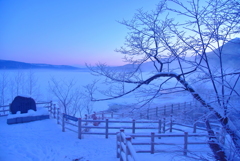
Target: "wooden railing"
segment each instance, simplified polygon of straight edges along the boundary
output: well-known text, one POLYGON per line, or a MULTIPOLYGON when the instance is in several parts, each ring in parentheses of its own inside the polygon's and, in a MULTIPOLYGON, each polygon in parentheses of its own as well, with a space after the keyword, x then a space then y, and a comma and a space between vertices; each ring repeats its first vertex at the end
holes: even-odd
POLYGON ((117 158, 120 158, 120 160, 129 160, 124 158, 129 158, 128 156, 130 155, 132 160, 137 160, 137 156, 136 153, 151 153, 151 154, 163 152, 183 152, 184 155, 187 155, 188 152, 197 152, 197 150, 190 150, 189 146, 187 145, 202 144, 217 144, 216 142, 212 141, 188 141, 190 137, 204 137, 208 140, 209 140, 209 137, 213 137, 208 135, 192 134, 187 133, 189 132, 185 132, 182 134, 156 134, 152 132, 153 133, 147 134, 130 134, 126 135, 123 129, 121 129, 117 136, 117 158), (183 139, 182 143, 168 142, 159 142, 163 139, 155 139, 158 138, 171 138, 173 137, 179 137, 183 139), (169 148, 165 147, 166 150, 156 150, 156 146, 159 146, 157 145, 172 146, 177 146, 179 150, 172 150, 172 148, 169 148), (149 150, 135 150, 134 146, 138 146, 139 145, 144 145, 149 146, 149 150), (138 139, 138 143, 134 141, 136 138, 140 138, 142 138, 142 137, 146 138, 150 138, 148 143, 145 141, 139 142, 139 139, 138 139), (131 149, 131 151, 128 150, 131 149), (134 138, 135 138, 135 139, 131 139, 134 138))
POLYGON ((117 140, 116 144, 117 146, 116 151, 117 149, 117 158, 120 158, 120 161, 138 161, 139 159, 133 146, 131 140, 132 139, 131 136, 126 136, 123 129, 122 128, 118 134, 117 132, 117 140))
MULTIPOLYGON (((150 129, 154 130, 159 133, 163 132, 162 131, 162 126, 164 130, 164 132, 168 129, 163 126, 167 126, 166 122, 165 124, 164 122, 163 125, 161 120, 155 121, 138 121, 134 120, 128 121, 119 121, 106 119, 104 120, 83 120, 80 118, 75 117, 64 114, 63 113, 61 118, 62 131, 64 132, 66 128, 67 129, 74 132, 78 133, 78 138, 82 140, 82 135, 86 134, 89 135, 105 135, 105 138, 108 138, 110 134, 111 135, 116 135, 117 130, 121 129, 122 128, 130 130, 132 133, 136 133, 136 130, 145 129, 150 129), (144 126, 145 127, 141 127, 135 126, 140 123, 143 124, 151 123, 156 125, 154 127, 144 126), (123 126, 118 125, 114 125, 114 123, 117 123, 130 124, 130 126, 123 125, 123 126), (99 129, 99 131, 97 132, 91 132, 90 129, 99 129), (99 126, 90 125, 94 123, 101 123, 101 125, 99 126), (114 132, 110 132, 110 130, 115 130, 114 132)), ((60 118, 59 116, 56 118, 60 118)))
MULTIPOLYGON (((36 105, 44 104, 47 109, 48 107, 48 109, 50 113, 51 114, 52 114, 56 115, 57 114, 53 112, 56 108, 55 103, 53 106, 52 101, 48 101, 50 102, 37 102, 36 105)), ((10 110, 10 106, 11 104, 7 105, 0 106, 0 117, 3 116, 7 116, 8 115, 10 110)))
POLYGON ((9 112, 9 106, 11 105, 2 105, 4 106, 0 106, 0 117, 3 116, 7 116, 9 112))
POLYGON ((134 119, 141 119, 158 120, 160 116, 161 117, 169 117, 170 115, 179 114, 179 112, 182 112, 183 115, 188 113, 189 109, 190 110, 195 108, 193 107, 200 106, 197 102, 183 102, 185 103, 181 103, 168 105, 152 108, 145 109, 145 108, 140 109, 136 112, 137 111, 124 112, 126 113, 107 111, 101 111, 96 113, 96 115, 97 117, 102 119, 103 120, 107 118, 122 118, 126 117, 134 119))
POLYGON ((167 116, 167 115, 169 116, 175 113, 176 113, 181 110, 182 111, 186 113, 189 109, 190 107, 191 109, 194 104, 193 102, 183 102, 185 103, 181 103, 168 105, 160 106, 162 107, 149 108, 140 112, 139 111, 139 116, 135 116, 141 119, 145 118, 146 119, 151 119, 158 118, 160 116, 167 116))
POLYGON ((83 135, 104 135, 106 139, 107 138, 111 135, 115 135, 118 130, 123 128, 133 134, 135 134, 137 130, 139 133, 141 129, 154 131, 159 134, 167 132, 173 132, 173 130, 178 131, 184 131, 179 128, 174 127, 174 125, 177 125, 186 127, 191 128, 193 129, 193 133, 196 133, 197 129, 206 131, 206 129, 198 127, 197 128, 197 123, 192 126, 176 123, 171 119, 167 120, 164 118, 161 120, 154 120, 150 121, 150 120, 145 121, 141 120, 129 120, 129 121, 111 120, 107 119, 103 120, 91 120, 83 119, 68 115, 64 114, 60 114, 59 110, 58 108, 57 117, 57 123, 62 125, 62 131, 64 132, 67 130, 65 129, 78 133, 78 138, 81 139, 83 138, 83 135), (144 124, 151 124, 152 126, 153 127, 147 126, 142 126, 144 124), (141 124, 141 126, 136 125, 141 124), (98 129, 94 131, 93 129, 98 129))
MULTIPOLYGON (((166 106, 152 108, 150 109, 142 109, 135 113, 133 112, 121 113, 105 111, 97 112, 96 115, 98 118, 99 119, 106 120, 104 119, 117 118, 115 119, 121 118, 125 118, 140 119, 159 120, 160 117, 168 117, 173 114, 175 114, 180 110, 184 112, 186 112, 189 106, 190 107, 195 103, 191 102, 186 102, 184 103, 174 104, 166 106)), ((52 101, 48 102, 39 102, 35 104, 49 104, 49 108, 48 106, 49 111, 53 116, 56 119, 57 111, 56 105, 52 103, 52 101)), ((5 106, 0 106, 0 116, 4 116, 8 115, 9 111, 9 106, 11 105, 3 105, 5 106)), ((88 119, 92 118, 90 117, 92 116, 87 116, 88 119)))
MULTIPOLYGON (((188 150, 188 144, 217 144, 214 142, 189 142, 189 137, 210 137, 206 135, 190 134, 190 135, 186 132, 183 134, 163 134, 168 131, 171 132, 174 130, 181 131, 183 130, 174 127, 173 125, 179 125, 188 127, 193 129, 193 133, 196 133, 196 129, 206 130, 201 128, 197 127, 197 122, 192 126, 175 123, 170 116, 167 121, 166 117, 159 120, 146 121, 136 120, 135 119, 128 121, 119 121, 106 119, 106 117, 113 118, 114 114, 113 112, 109 113, 102 113, 102 120, 88 120, 87 118, 83 119, 61 113, 59 107, 58 109, 55 104, 51 102, 39 102, 35 104, 45 104, 45 106, 48 110, 52 118, 57 119, 57 123, 61 124, 63 133, 66 129, 78 133, 78 138, 81 139, 83 138, 83 135, 87 135, 91 134, 96 135, 105 135, 105 138, 108 138, 109 135, 117 135, 117 157, 123 160, 138 160, 136 153, 145 153, 147 152, 153 154, 153 153, 164 152, 163 150, 157 150, 154 148, 158 145, 174 145, 174 143, 157 142, 155 138, 168 137, 182 137, 184 141, 182 149, 183 154, 187 156, 188 150), (147 137, 151 138, 151 142, 140 142, 136 143, 132 141, 132 138, 138 138, 141 137, 147 137), (150 145, 150 150, 139 150, 135 151, 134 148, 135 145, 150 145), (140 130, 141 129, 145 130, 149 129, 156 132, 149 134, 136 134, 136 130, 140 130), (120 129, 124 129, 131 130, 129 136, 125 136, 124 131, 116 132, 120 129), (135 125, 139 124, 150 123, 156 125, 152 127, 148 126, 143 126, 139 127, 135 125), (113 123, 121 123, 131 125, 129 126, 124 125, 122 126, 118 126, 113 123), (91 132, 90 129, 99 129, 99 131, 91 132), (95 126, 91 124, 94 123, 100 124, 100 126, 95 126), (111 133, 110 130, 114 130, 111 133)), ((155 115, 159 116, 159 109, 155 111, 155 115)), ((9 108, 8 109, 4 109, 0 111, 1 112, 9 111, 9 108)), ((1 107, 5 108, 10 106, 6 105, 1 107)), ((149 110, 149 116, 151 113, 149 110)), ((125 116, 121 114, 122 117, 125 116)))
POLYGON ((127 114, 125 113, 109 112, 110 111, 100 111, 102 112, 97 112, 96 115, 97 117, 103 120, 113 118, 122 118, 127 117, 127 114))

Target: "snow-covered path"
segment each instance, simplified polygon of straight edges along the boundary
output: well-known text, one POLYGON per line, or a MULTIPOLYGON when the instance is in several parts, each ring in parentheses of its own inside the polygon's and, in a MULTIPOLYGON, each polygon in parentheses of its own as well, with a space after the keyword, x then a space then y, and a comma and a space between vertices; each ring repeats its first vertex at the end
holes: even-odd
POLYGON ((116 154, 116 147, 115 136, 111 136, 111 139, 106 139, 102 136, 93 136, 86 137, 81 140, 77 138, 77 134, 73 132, 69 131, 65 132, 61 132, 61 127, 56 124, 56 120, 49 119, 27 123, 19 124, 7 125, 6 121, 7 117, 0 117, 0 161, 17 161, 21 160, 28 161, 39 161, 50 160, 54 161, 71 160, 78 159, 81 161, 98 161, 102 160, 107 161, 117 161, 116 154))

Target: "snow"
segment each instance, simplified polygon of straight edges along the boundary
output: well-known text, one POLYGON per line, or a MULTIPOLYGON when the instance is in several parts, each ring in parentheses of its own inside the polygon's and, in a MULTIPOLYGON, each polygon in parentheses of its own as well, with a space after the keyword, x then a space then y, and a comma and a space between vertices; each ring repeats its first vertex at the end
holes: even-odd
MULTIPOLYGON (((1 126, 0 135, 0 153, 0 160, 18 161, 19 160, 30 161, 34 160, 35 161, 49 160, 64 161, 79 159, 81 161, 97 161, 101 160, 106 161, 115 161, 119 160, 116 156, 116 136, 112 135, 107 139, 101 135, 84 135, 82 140, 77 138, 77 133, 67 130, 64 132, 61 131, 61 126, 56 123, 56 120, 52 119, 48 119, 44 120, 31 122, 27 123, 7 125, 6 121, 7 117, 0 117, 0 128, 1 126)), ((164 161, 173 160, 179 160, 186 159, 190 161, 195 159, 186 157, 181 153, 159 153, 153 154, 137 153, 136 155, 143 161, 147 160, 156 161, 160 158, 164 161)), ((204 145, 206 151, 211 152, 208 147, 208 145, 204 145)), ((176 143, 182 139, 175 138, 176 143)), ((170 138, 166 141, 172 141, 172 138, 170 138)), ((172 148, 168 146, 170 149, 172 148)))
POLYGON ((50 160, 57 161, 79 159, 82 161, 97 161, 101 160, 108 161, 113 161, 118 160, 116 157, 115 140, 114 138, 110 139, 104 139, 104 137, 86 137, 81 140, 77 138, 77 134, 69 131, 65 132, 61 132, 61 127, 56 124, 56 120, 50 119, 19 124, 7 125, 6 121, 6 117, 0 117, 0 128, 1 126, 0 135, 0 153, 0 161, 17 161, 21 160, 28 161, 37 161, 50 160))
POLYGON ((21 115, 20 111, 16 111, 18 112, 15 114, 10 114, 12 113, 8 114, 7 118, 9 118, 7 119, 22 117, 34 116, 49 115, 48 110, 46 108, 42 107, 37 107, 37 111, 31 110, 32 109, 28 110, 28 113, 22 113, 21 115))

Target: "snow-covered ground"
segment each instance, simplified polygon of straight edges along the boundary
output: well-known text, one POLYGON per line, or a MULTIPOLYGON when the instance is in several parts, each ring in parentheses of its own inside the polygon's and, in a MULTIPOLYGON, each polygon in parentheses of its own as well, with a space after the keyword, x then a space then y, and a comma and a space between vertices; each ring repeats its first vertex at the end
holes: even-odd
POLYGON ((81 140, 78 139, 76 133, 71 132, 69 131, 65 132, 61 132, 61 127, 56 124, 56 120, 50 119, 26 123, 19 124, 7 125, 6 121, 6 117, 0 117, 0 160, 3 161, 58 161, 71 160, 78 159, 82 161, 101 161, 99 160, 108 161, 113 161, 118 160, 116 157, 116 145, 114 137, 110 139, 105 139, 102 137, 87 137, 81 140))
MULTIPOLYGON (((31 122, 27 123, 7 125, 6 121, 7 117, 0 117, 0 143, 0 161, 17 161, 21 160, 28 161, 66 161, 70 160, 89 161, 117 161, 120 159, 116 158, 116 136, 109 136, 108 140, 101 135, 84 135, 84 138, 80 140, 77 138, 77 134, 66 129, 66 133, 61 131, 61 126, 56 124, 56 120, 52 119, 48 119, 44 120, 31 122)), ((145 154, 138 154, 142 161, 150 160, 148 161, 156 161, 160 159, 164 161, 173 160, 173 161, 186 160, 197 160, 192 158, 183 156, 183 153, 167 153, 145 154)), ((212 152, 207 145, 203 145, 204 149, 200 149, 205 151, 205 155, 212 152)))

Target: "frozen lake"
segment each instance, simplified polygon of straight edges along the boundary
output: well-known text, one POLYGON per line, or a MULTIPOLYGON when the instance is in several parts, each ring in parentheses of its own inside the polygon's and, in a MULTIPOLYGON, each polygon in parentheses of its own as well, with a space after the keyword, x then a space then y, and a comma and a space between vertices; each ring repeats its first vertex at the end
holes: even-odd
MULTIPOLYGON (((1 99, 4 99, 4 105, 11 103, 17 94, 18 95, 29 96, 29 87, 32 82, 33 93, 30 96, 35 99, 36 102, 43 101, 53 101, 57 103, 59 101, 52 93, 49 89, 49 84, 51 81, 51 79, 55 79, 57 81, 63 81, 67 84, 73 79, 75 83, 74 88, 80 90, 80 92, 87 94, 86 90, 83 86, 90 84, 95 80, 98 80, 98 84, 96 86, 99 90, 106 90, 111 86, 102 84, 100 80, 104 80, 104 77, 96 77, 86 70, 85 71, 81 70, 42 70, 37 69, 33 70, 0 70, 0 80, 2 85, 4 80, 6 82, 6 86, 4 95, 2 95, 1 99)), ((129 95, 116 99, 105 101, 98 101, 91 104, 94 111, 99 111, 108 109, 109 105, 115 104, 126 105, 130 105, 140 100, 133 94, 129 94, 129 95)), ((186 102, 193 101, 192 96, 187 93, 186 94, 180 93, 176 93, 178 94, 164 95, 157 99, 152 103, 152 106, 162 106, 168 104, 186 102)), ((126 85, 125 88, 126 91, 130 89, 136 85, 126 85)), ((100 91, 100 93, 96 93, 95 96, 98 98, 103 98, 100 91)), ((143 73, 143 76, 147 78, 147 73, 143 73)))

